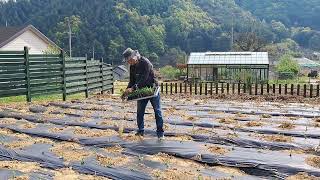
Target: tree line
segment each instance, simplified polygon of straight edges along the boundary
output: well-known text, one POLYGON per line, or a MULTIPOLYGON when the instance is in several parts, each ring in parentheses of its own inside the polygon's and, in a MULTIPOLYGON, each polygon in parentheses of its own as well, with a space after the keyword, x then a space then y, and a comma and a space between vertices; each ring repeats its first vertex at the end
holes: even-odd
MULTIPOLYGON (((296 20, 292 14, 295 8, 299 9, 299 3, 305 1, 309 5, 314 5, 318 8, 316 0, 300 0, 296 7, 289 3, 294 0, 279 1, 273 0, 271 4, 260 0, 143 0, 90 0, 73 0, 69 1, 61 0, 10 0, 6 2, 0 2, 0 25, 20 26, 32 24, 68 52, 68 20, 72 26, 73 56, 83 56, 87 53, 90 58, 94 53, 96 57, 103 57, 107 63, 121 64, 121 53, 127 47, 139 49, 141 53, 149 58, 156 66, 171 65, 184 62, 187 54, 194 51, 228 51, 232 50, 247 51, 259 51, 266 50, 277 56, 279 51, 288 52, 293 52, 300 48, 319 50, 320 46, 319 22, 312 19, 317 16, 316 12, 310 12, 296 20), (282 8, 265 8, 267 6, 272 7, 278 5, 282 8), (280 12, 283 7, 284 15, 275 12, 280 12), (274 12, 277 16, 271 16, 274 12)), ((303 14, 302 11, 295 11, 303 14)))

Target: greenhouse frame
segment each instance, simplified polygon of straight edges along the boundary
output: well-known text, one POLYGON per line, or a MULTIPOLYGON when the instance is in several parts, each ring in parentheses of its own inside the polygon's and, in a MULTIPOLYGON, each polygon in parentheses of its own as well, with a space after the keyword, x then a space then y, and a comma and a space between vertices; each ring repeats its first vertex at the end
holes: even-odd
POLYGON ((267 52, 207 52, 205 53, 191 53, 188 60, 187 69, 187 75, 188 81, 197 82, 217 82, 240 83, 267 83, 269 78, 269 66, 270 68, 269 60, 267 52))

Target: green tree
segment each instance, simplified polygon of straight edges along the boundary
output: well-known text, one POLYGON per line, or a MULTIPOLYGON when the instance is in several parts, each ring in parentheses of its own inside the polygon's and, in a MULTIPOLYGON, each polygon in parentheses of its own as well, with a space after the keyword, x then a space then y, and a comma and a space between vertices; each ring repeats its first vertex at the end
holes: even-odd
POLYGON ((70 25, 72 36, 78 35, 76 34, 79 33, 81 24, 82 24, 80 17, 81 16, 77 16, 73 15, 69 17, 65 17, 62 22, 57 23, 56 28, 55 39, 58 44, 65 49, 67 49, 68 46, 69 48, 68 40, 69 34, 69 22, 70 24, 70 25))
POLYGON ((299 73, 300 67, 298 63, 294 60, 292 56, 287 54, 288 55, 283 55, 280 59, 279 63, 277 64, 276 69, 278 73, 294 73, 292 74, 297 75, 299 73))

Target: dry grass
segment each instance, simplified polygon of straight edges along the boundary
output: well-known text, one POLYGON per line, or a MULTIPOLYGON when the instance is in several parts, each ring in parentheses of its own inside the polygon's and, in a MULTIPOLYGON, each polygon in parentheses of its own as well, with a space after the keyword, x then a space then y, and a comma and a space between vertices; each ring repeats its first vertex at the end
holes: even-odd
POLYGON ((54 142, 52 140, 43 138, 34 138, 28 137, 30 138, 26 138, 11 142, 3 143, 4 146, 11 149, 22 149, 26 147, 30 146, 34 144, 53 144, 54 142))
POLYGON ((107 157, 103 155, 97 155, 96 157, 98 162, 102 165, 106 167, 114 167, 123 166, 129 162, 129 160, 126 156, 118 157, 107 157))
POLYGON ((28 173, 41 169, 40 165, 38 163, 30 162, 13 161, 0 161, 0 169, 3 169, 16 170, 20 171, 24 173, 28 173))
POLYGON ((16 124, 17 120, 13 118, 0 118, 0 124, 11 125, 12 124, 16 124))
POLYGON ((131 142, 135 142, 144 140, 144 137, 140 136, 136 136, 134 133, 130 133, 128 134, 124 134, 120 136, 121 139, 127 141, 131 142))
POLYGON ((60 133, 68 129, 68 127, 52 127, 54 128, 50 128, 48 131, 52 133, 60 133))
POLYGON ((299 173, 295 175, 287 177, 286 180, 318 180, 320 179, 314 176, 308 175, 308 174, 304 172, 300 172, 302 173, 299 173))
POLYGON ((106 180, 109 178, 95 176, 89 175, 81 174, 71 169, 65 168, 63 169, 57 169, 55 172, 54 176, 54 180, 106 180))
POLYGON ((201 134, 202 135, 207 134, 208 135, 209 134, 216 133, 214 132, 210 129, 206 128, 196 128, 192 130, 191 133, 194 134, 201 134))
POLYGON ((320 117, 316 118, 312 119, 316 122, 320 123, 320 117))
POLYGON ((261 118, 269 118, 273 117, 269 114, 265 114, 261 115, 261 118))
POLYGON ((225 148, 213 145, 211 145, 206 148, 212 153, 218 155, 223 155, 227 154, 230 150, 225 148))
POLYGON ((114 136, 118 134, 115 130, 109 130, 111 129, 104 130, 92 129, 88 129, 79 127, 75 127, 73 133, 76 135, 87 137, 105 137, 114 136))
POLYGON ((295 125, 293 123, 287 122, 283 122, 282 124, 278 126, 278 128, 283 129, 285 129, 290 130, 295 128, 295 125))
POLYGON ((247 114, 243 114, 239 112, 236 114, 236 117, 241 117, 239 118, 248 117, 248 115, 247 114))
POLYGON ((93 153, 86 150, 79 145, 79 144, 67 142, 63 142, 65 143, 54 144, 54 146, 50 149, 53 153, 62 158, 68 162, 78 161, 82 161, 89 156, 93 155, 93 153))
POLYGON ((163 153, 158 153, 158 154, 150 156, 146 156, 145 159, 152 161, 164 163, 167 167, 179 167, 179 169, 185 169, 189 168, 195 170, 202 168, 204 166, 194 161, 190 160, 177 158, 173 156, 163 153))
POLYGON ((171 168, 173 169, 167 169, 163 171, 159 170, 154 170, 152 171, 152 175, 155 179, 162 180, 178 180, 195 179, 201 179, 210 180, 208 179, 210 178, 201 176, 199 172, 196 172, 191 170, 177 169, 171 168))
POLYGON ((309 156, 311 157, 307 157, 305 160, 308 165, 318 168, 320 168, 320 157, 318 156, 309 156))
POLYGON ((228 124, 235 124, 239 122, 231 118, 219 118, 218 121, 219 123, 228 124))
POLYGON ((292 142, 293 140, 293 138, 289 136, 279 135, 262 135, 260 138, 263 140, 267 141, 276 142, 292 142))
POLYGON ((191 136, 185 135, 176 135, 178 136, 174 136, 166 137, 166 140, 175 141, 181 141, 179 142, 186 141, 193 141, 193 138, 191 136))
POLYGON ((19 126, 19 127, 23 129, 32 129, 37 127, 37 125, 33 123, 28 122, 26 123, 19 126))
POLYGON ((236 168, 221 166, 216 166, 211 169, 213 169, 217 171, 222 172, 226 174, 231 174, 233 176, 242 176, 247 175, 244 172, 236 168))
POLYGON ((261 122, 259 121, 258 121, 250 121, 246 123, 246 126, 249 127, 257 127, 265 125, 261 122))
POLYGON ((105 151, 109 153, 122 153, 124 149, 119 145, 116 145, 116 146, 105 148, 105 151))

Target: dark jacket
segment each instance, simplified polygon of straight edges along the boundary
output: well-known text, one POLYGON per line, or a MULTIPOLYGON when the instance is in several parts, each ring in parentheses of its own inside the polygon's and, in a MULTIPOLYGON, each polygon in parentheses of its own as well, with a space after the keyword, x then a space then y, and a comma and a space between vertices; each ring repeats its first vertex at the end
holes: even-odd
POLYGON ((141 57, 138 61, 138 63, 130 66, 130 81, 127 88, 132 88, 134 89, 146 87, 151 87, 155 84, 158 85, 153 68, 153 66, 150 61, 146 58, 145 57, 141 57))

